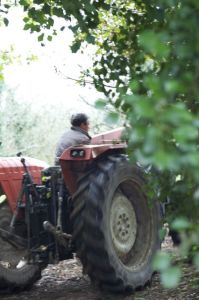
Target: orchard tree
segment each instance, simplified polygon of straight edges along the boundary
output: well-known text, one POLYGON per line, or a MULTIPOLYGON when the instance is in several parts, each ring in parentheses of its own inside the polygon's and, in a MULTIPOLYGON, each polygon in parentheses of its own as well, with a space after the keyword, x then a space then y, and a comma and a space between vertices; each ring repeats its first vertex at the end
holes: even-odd
POLYGON ((47 108, 42 108, 38 111, 33 110, 28 102, 26 103, 15 99, 15 91, 8 88, 5 84, 1 83, 0 96, 0 138, 0 156, 16 156, 17 152, 22 152, 24 155, 44 160, 52 165, 54 161, 54 154, 56 142, 60 134, 60 131, 63 131, 67 123, 67 115, 69 117, 69 113, 62 108, 58 108, 55 106, 49 104, 47 108), (46 132, 50 132, 51 134, 47 136, 46 132), (55 116, 59 114, 59 119, 55 116))
MULTIPOLYGON (((93 58, 93 68, 85 71, 85 76, 89 76, 98 91, 104 92, 106 100, 97 101, 97 106, 103 108, 111 104, 116 110, 111 115, 114 121, 120 113, 126 116, 130 157, 153 171, 151 175, 151 185, 162 202, 167 198, 171 200, 170 211, 168 221, 173 221, 172 211, 178 217, 173 223, 173 228, 179 230, 183 237, 189 231, 182 245, 183 254, 190 253, 191 249, 195 249, 194 264, 199 268, 199 225, 198 221, 199 213, 199 160, 198 143, 199 113, 199 96, 198 91, 199 75, 199 2, 195 0, 165 0, 157 1, 137 0, 133 1, 127 0, 60 0, 56 1, 46 0, 20 0, 19 4, 23 7, 26 14, 24 18, 24 29, 33 32, 38 32, 38 39, 44 46, 46 39, 50 41, 57 32, 54 26, 54 22, 57 17, 63 19, 63 26, 58 30, 63 30, 66 25, 74 32, 74 41, 71 48, 74 53, 83 47, 87 43, 93 43, 96 48, 96 54, 93 58)), ((178 283, 179 271, 171 268, 166 262, 163 279, 174 274, 178 283)), ((9 9, 8 5, 5 9, 9 9)))

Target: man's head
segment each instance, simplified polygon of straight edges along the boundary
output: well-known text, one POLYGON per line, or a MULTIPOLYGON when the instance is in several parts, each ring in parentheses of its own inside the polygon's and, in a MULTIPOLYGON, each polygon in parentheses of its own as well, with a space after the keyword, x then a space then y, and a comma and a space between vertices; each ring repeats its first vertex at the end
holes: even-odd
POLYGON ((87 115, 83 113, 78 113, 74 115, 72 115, 71 120, 71 125, 74 126, 79 127, 84 130, 88 132, 89 128, 89 120, 87 115))

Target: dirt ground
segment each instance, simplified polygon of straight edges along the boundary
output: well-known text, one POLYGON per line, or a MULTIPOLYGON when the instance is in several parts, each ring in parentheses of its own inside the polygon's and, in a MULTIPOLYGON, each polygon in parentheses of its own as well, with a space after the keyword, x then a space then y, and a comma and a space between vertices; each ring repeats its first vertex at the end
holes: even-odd
MULTIPOLYGON (((0 295, 0 300, 27 300, 38 299, 45 300, 49 299, 64 300, 135 300, 194 300, 199 299, 199 272, 196 272, 192 266, 184 263, 183 266, 183 278, 178 288, 171 290, 166 290, 161 287, 158 273, 154 275, 151 284, 147 286, 142 290, 129 294, 110 294, 102 291, 92 286, 88 277, 82 274, 82 269, 80 263, 75 259, 59 263, 58 265, 52 265, 44 270, 42 278, 29 290, 17 294, 7 295, 0 295)), ((166 240, 163 246, 163 251, 177 251, 172 246, 171 240, 166 240)))

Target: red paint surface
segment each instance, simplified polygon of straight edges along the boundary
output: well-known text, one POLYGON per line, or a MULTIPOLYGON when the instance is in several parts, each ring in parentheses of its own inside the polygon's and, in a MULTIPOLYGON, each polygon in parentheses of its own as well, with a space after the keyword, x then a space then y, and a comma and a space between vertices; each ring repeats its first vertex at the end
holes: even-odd
POLYGON ((64 178, 65 184, 72 195, 77 189, 77 178, 85 172, 87 165, 91 163, 95 159, 99 156, 108 151, 110 152, 119 150, 120 151, 127 148, 127 143, 122 141, 121 140, 121 136, 124 129, 122 127, 117 129, 100 134, 94 136, 91 141, 90 145, 83 145, 72 147, 70 147, 63 152, 60 158, 60 163, 62 170, 64 178), (84 149, 85 153, 84 157, 71 157, 71 149, 84 149))
MULTIPOLYGON (((22 178, 24 173, 24 169, 19 157, 0 157, 0 185, 2 189, 4 194, 6 194, 7 199, 10 207, 13 211, 15 209, 16 205, 17 198, 21 187, 22 178)), ((48 166, 47 165, 46 163, 42 161, 28 157, 25 158, 25 159, 27 167, 31 174, 34 180, 34 182, 39 184, 41 181, 41 170, 48 166)))

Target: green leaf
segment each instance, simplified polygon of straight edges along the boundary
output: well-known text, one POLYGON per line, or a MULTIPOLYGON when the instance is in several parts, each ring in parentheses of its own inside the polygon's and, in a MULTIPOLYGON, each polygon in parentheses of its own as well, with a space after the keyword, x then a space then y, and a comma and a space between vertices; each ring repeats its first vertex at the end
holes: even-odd
POLYGON ((171 225, 171 228, 174 230, 179 231, 189 229, 191 226, 191 222, 190 222, 184 217, 178 217, 176 220, 175 219, 171 225))
POLYGON ((80 49, 81 45, 81 41, 76 41, 76 43, 75 41, 71 47, 71 51, 74 53, 75 53, 80 49))
POLYGON ((10 21, 6 18, 4 18, 3 21, 6 26, 8 26, 9 22, 10 21))
POLYGON ((50 35, 48 35, 47 39, 49 40, 47 41, 52 41, 52 36, 50 35))
POLYGON ((24 30, 29 30, 31 28, 31 24, 30 23, 26 23, 24 27, 24 30))
POLYGON ((38 4, 42 4, 43 2, 43 0, 34 0, 34 3, 38 4))
POLYGON ((95 6, 91 4, 89 4, 91 3, 87 1, 85 5, 85 10, 92 13, 95 9, 95 6))
POLYGON ((165 91, 171 94, 174 93, 182 91, 181 92, 184 90, 182 85, 178 82, 180 81, 174 80, 166 80, 164 83, 165 91))
POLYGON ((190 141, 195 139, 198 138, 198 129, 197 129, 192 125, 180 124, 180 127, 176 128, 173 132, 174 138, 175 138, 177 142, 182 143, 187 142, 185 141, 190 141))
POLYGON ((149 118, 153 118, 154 117, 156 113, 154 107, 153 108, 153 103, 151 103, 150 98, 143 98, 145 99, 140 99, 140 101, 138 101, 135 105, 135 111, 137 112, 138 116, 149 118))
POLYGON ((131 81, 129 85, 130 89, 134 92, 137 92, 139 88, 139 84, 138 81, 134 80, 132 81, 131 81))
POLYGON ((154 56, 156 56, 160 58, 165 58, 169 55, 169 51, 170 51, 169 47, 166 43, 166 39, 167 39, 166 33, 162 32, 161 33, 157 33, 151 30, 146 30, 142 32, 139 37, 139 42, 142 47, 148 52, 154 56))
POLYGON ((88 34, 86 38, 86 41, 91 44, 94 44, 95 42, 95 37, 92 35, 88 34))
POLYGON ((191 123, 193 121, 193 117, 184 104, 185 103, 176 103, 171 106, 169 105, 162 116, 162 119, 173 124, 178 127, 182 124, 183 125, 187 125, 187 123, 191 123))
POLYGON ((63 9, 61 8, 53 7, 52 12, 52 14, 57 16, 58 17, 63 17, 63 9))
POLYGON ((117 123, 119 119, 119 114, 116 112, 110 112, 107 117, 107 122, 113 124, 117 123))
POLYGON ((43 41, 44 35, 44 33, 42 33, 42 34, 38 36, 38 41, 40 41, 38 42, 43 41))
POLYGON ((161 228, 159 231, 159 236, 161 241, 163 241, 167 233, 167 229, 165 228, 161 228))
POLYGON ((24 17, 23 20, 25 23, 29 21, 30 20, 29 17, 24 17))
POLYGON ((21 0, 19 1, 20 5, 21 5, 25 7, 29 7, 30 6, 32 1, 30 0, 21 0))
POLYGON ((165 270, 170 266, 171 262, 171 258, 169 254, 164 252, 158 252, 155 257, 153 261, 153 269, 157 271, 161 271, 165 270))
POLYGON ((103 99, 100 99, 95 102, 95 107, 98 109, 104 109, 107 104, 107 101, 103 99))
POLYGON ((48 24, 51 28, 54 24, 54 22, 53 18, 49 18, 48 20, 48 24))
POLYGON ((177 267, 171 267, 162 272, 160 276, 162 285, 166 288, 170 289, 172 288, 176 288, 178 285, 180 281, 181 277, 181 272, 179 268, 177 267))
POLYGON ((169 153, 166 149, 162 149, 158 150, 158 149, 154 152, 153 157, 153 163, 161 170, 168 169, 172 170, 176 170, 179 166, 179 160, 175 153, 169 153))
POLYGON ((193 261, 196 268, 199 269, 199 253, 196 253, 194 256, 194 257, 193 261))
POLYGON ((46 3, 44 3, 43 9, 42 9, 45 14, 51 14, 51 6, 46 3))

